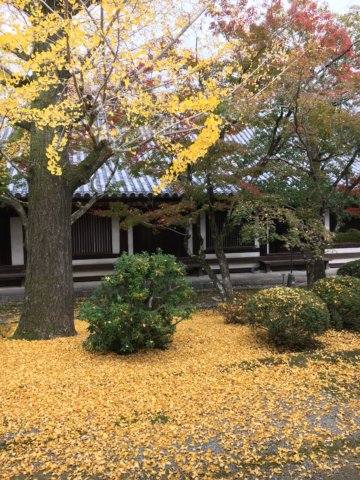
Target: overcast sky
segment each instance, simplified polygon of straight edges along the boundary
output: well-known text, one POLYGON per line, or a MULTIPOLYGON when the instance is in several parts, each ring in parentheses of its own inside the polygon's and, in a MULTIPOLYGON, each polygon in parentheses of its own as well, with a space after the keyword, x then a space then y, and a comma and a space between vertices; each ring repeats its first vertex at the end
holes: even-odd
POLYGON ((330 6, 331 11, 335 11, 338 13, 346 13, 351 6, 357 4, 357 0, 327 0, 327 2, 330 6))

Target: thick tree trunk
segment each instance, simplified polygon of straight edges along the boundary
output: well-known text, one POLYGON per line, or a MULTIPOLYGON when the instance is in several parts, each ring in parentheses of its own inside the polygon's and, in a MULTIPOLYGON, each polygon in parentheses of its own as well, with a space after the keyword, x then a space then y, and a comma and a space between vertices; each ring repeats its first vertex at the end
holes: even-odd
MULTIPOLYGON (((189 255, 198 260, 203 270, 208 276, 212 283, 214 288, 219 294, 222 300, 227 301, 233 299, 233 292, 231 283, 230 278, 230 273, 228 273, 228 279, 230 283, 230 289, 227 283, 224 287, 223 279, 223 275, 220 279, 206 260, 206 255, 204 249, 204 240, 201 234, 199 221, 195 226, 195 231, 199 241, 199 250, 196 255, 193 255, 192 252, 188 252, 189 255), (231 292, 229 296, 229 291, 231 292)), ((224 253, 225 269, 228 268, 227 260, 224 253)), ((223 270, 224 268, 224 261, 223 263, 223 270)))
POLYGON ((233 298, 233 289, 231 280, 230 275, 230 271, 228 261, 224 249, 222 236, 220 233, 216 223, 215 216, 215 210, 211 207, 208 212, 211 234, 213 239, 216 258, 219 264, 221 279, 221 295, 224 301, 231 301, 233 298))
POLYGON ((325 263, 323 259, 318 257, 312 257, 306 264, 307 282, 307 286, 308 288, 312 288, 312 287, 317 280, 321 279, 326 277, 325 268, 325 263))
POLYGON ((199 250, 195 256, 190 252, 188 252, 189 256, 195 257, 199 262, 201 266, 204 271, 209 277, 214 287, 220 294, 221 298, 223 298, 223 294, 224 292, 222 287, 217 276, 209 264, 206 260, 206 255, 204 249, 204 240, 201 235, 199 221, 195 226, 195 231, 199 241, 199 250))
POLYGON ((217 245, 215 248, 215 252, 217 260, 219 264, 222 281, 223 291, 223 299, 226 301, 231 301, 233 298, 233 288, 230 276, 230 271, 228 261, 225 254, 224 249, 222 245, 217 245))
MULTIPOLYGON (((92 174, 96 172, 113 153, 106 141, 99 142, 81 163, 75 166, 69 160, 67 145, 63 148, 58 148, 59 159, 53 159, 63 171, 61 176, 52 175, 48 170, 47 149, 54 139, 55 134, 65 135, 68 142, 68 131, 60 126, 56 127, 56 120, 53 127, 39 128, 34 122, 26 126, 30 129, 30 151, 28 169, 28 184, 29 188, 27 254, 25 286, 25 295, 22 315, 14 337, 29 339, 48 339, 61 336, 70 336, 75 334, 73 315, 73 290, 72 267, 71 228, 72 193, 79 186, 88 182, 92 174)), ((38 112, 44 110, 44 115, 49 107, 57 104, 66 98, 69 72, 63 71, 58 72, 60 82, 55 86, 42 90, 31 106, 38 112)), ((34 41, 33 51, 46 54, 53 42, 51 37, 42 41, 34 41)), ((52 36, 56 42, 63 37, 65 32, 61 30, 52 36)))
POLYGON ((71 221, 72 189, 68 186, 65 176, 56 176, 49 173, 46 168, 47 162, 45 151, 53 132, 41 130, 33 133, 31 143, 30 158, 34 158, 30 172, 29 185, 28 226, 28 242, 25 287, 25 295, 22 315, 14 337, 29 339, 48 339, 61 336, 70 336, 75 334, 73 315, 73 290, 72 267, 71 234, 71 221))

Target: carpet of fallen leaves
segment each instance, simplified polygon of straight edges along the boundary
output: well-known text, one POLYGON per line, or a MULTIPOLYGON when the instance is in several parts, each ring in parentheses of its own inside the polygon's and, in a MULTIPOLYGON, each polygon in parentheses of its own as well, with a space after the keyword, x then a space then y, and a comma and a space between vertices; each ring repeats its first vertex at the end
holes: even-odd
POLYGON ((206 310, 180 325, 170 348, 166 351, 154 351, 123 357, 112 355, 93 355, 83 350, 82 343, 86 335, 86 323, 76 322, 78 337, 34 342, 0 339, 0 479, 7 479, 178 479, 280 479, 331 478, 323 476, 356 461, 355 452, 359 437, 359 403, 357 395, 360 339, 358 335, 344 332, 329 332, 321 338, 324 348, 314 353, 292 354, 277 354, 256 338, 247 326, 225 325, 222 316, 206 310))

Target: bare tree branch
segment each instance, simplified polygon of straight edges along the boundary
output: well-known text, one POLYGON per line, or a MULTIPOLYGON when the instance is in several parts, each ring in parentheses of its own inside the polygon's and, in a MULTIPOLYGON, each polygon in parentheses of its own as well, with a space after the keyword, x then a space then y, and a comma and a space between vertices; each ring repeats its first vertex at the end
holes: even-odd
POLYGON ((95 203, 105 195, 104 193, 99 193, 94 195, 93 195, 89 201, 84 205, 80 206, 76 211, 72 213, 71 218, 71 224, 75 223, 78 219, 82 217, 95 203))
MULTIPOLYGON (((79 209, 72 213, 71 218, 71 224, 75 223, 79 218, 83 215, 100 199, 104 197, 112 181, 119 166, 119 158, 115 163, 113 168, 111 169, 111 173, 104 187, 104 192, 96 192, 90 200, 86 204, 81 206, 79 209)), ((91 183, 91 184, 93 188, 93 184, 91 183)))
POLYGON ((332 186, 334 188, 337 186, 344 177, 356 160, 359 153, 359 148, 356 148, 353 153, 353 154, 344 168, 333 183, 332 186))
POLYGON ((71 188, 74 190, 84 184, 88 183, 93 174, 114 154, 113 150, 107 141, 103 140, 88 154, 86 158, 76 165, 72 165, 68 167, 69 172, 70 184, 71 188))
POLYGON ((16 170, 19 175, 26 179, 27 177, 16 165, 14 161, 0 148, 0 155, 4 157, 7 163, 8 162, 14 170, 16 170))

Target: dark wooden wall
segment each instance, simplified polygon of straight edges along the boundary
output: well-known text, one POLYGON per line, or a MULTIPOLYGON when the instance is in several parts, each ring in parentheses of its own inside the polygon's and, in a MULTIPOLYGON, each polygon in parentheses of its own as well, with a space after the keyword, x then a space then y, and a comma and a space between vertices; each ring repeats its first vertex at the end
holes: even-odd
POLYGON ((178 257, 182 257, 186 256, 186 252, 184 244, 184 236, 169 230, 163 230, 156 234, 152 229, 139 225, 134 227, 133 231, 134 247, 134 253, 140 253, 144 251, 151 253, 155 252, 159 248, 165 253, 173 254, 178 257))
MULTIPOLYGON (((227 248, 244 246, 241 241, 241 225, 235 225, 231 230, 224 238, 223 247, 227 248)), ((210 229, 210 226, 208 218, 206 218, 206 248, 210 249, 214 248, 214 244, 210 229)), ((221 231, 226 219, 226 212, 216 212, 216 223, 219 230, 221 231)), ((252 244, 248 246, 253 246, 252 244)))
POLYGON ((11 247, 10 226, 10 217, 8 209, 0 209, 0 265, 11 265, 11 247))
POLYGON ((89 214, 85 214, 72 225, 72 241, 73 257, 99 256, 112 254, 112 231, 111 218, 107 217, 101 217, 89 214))

